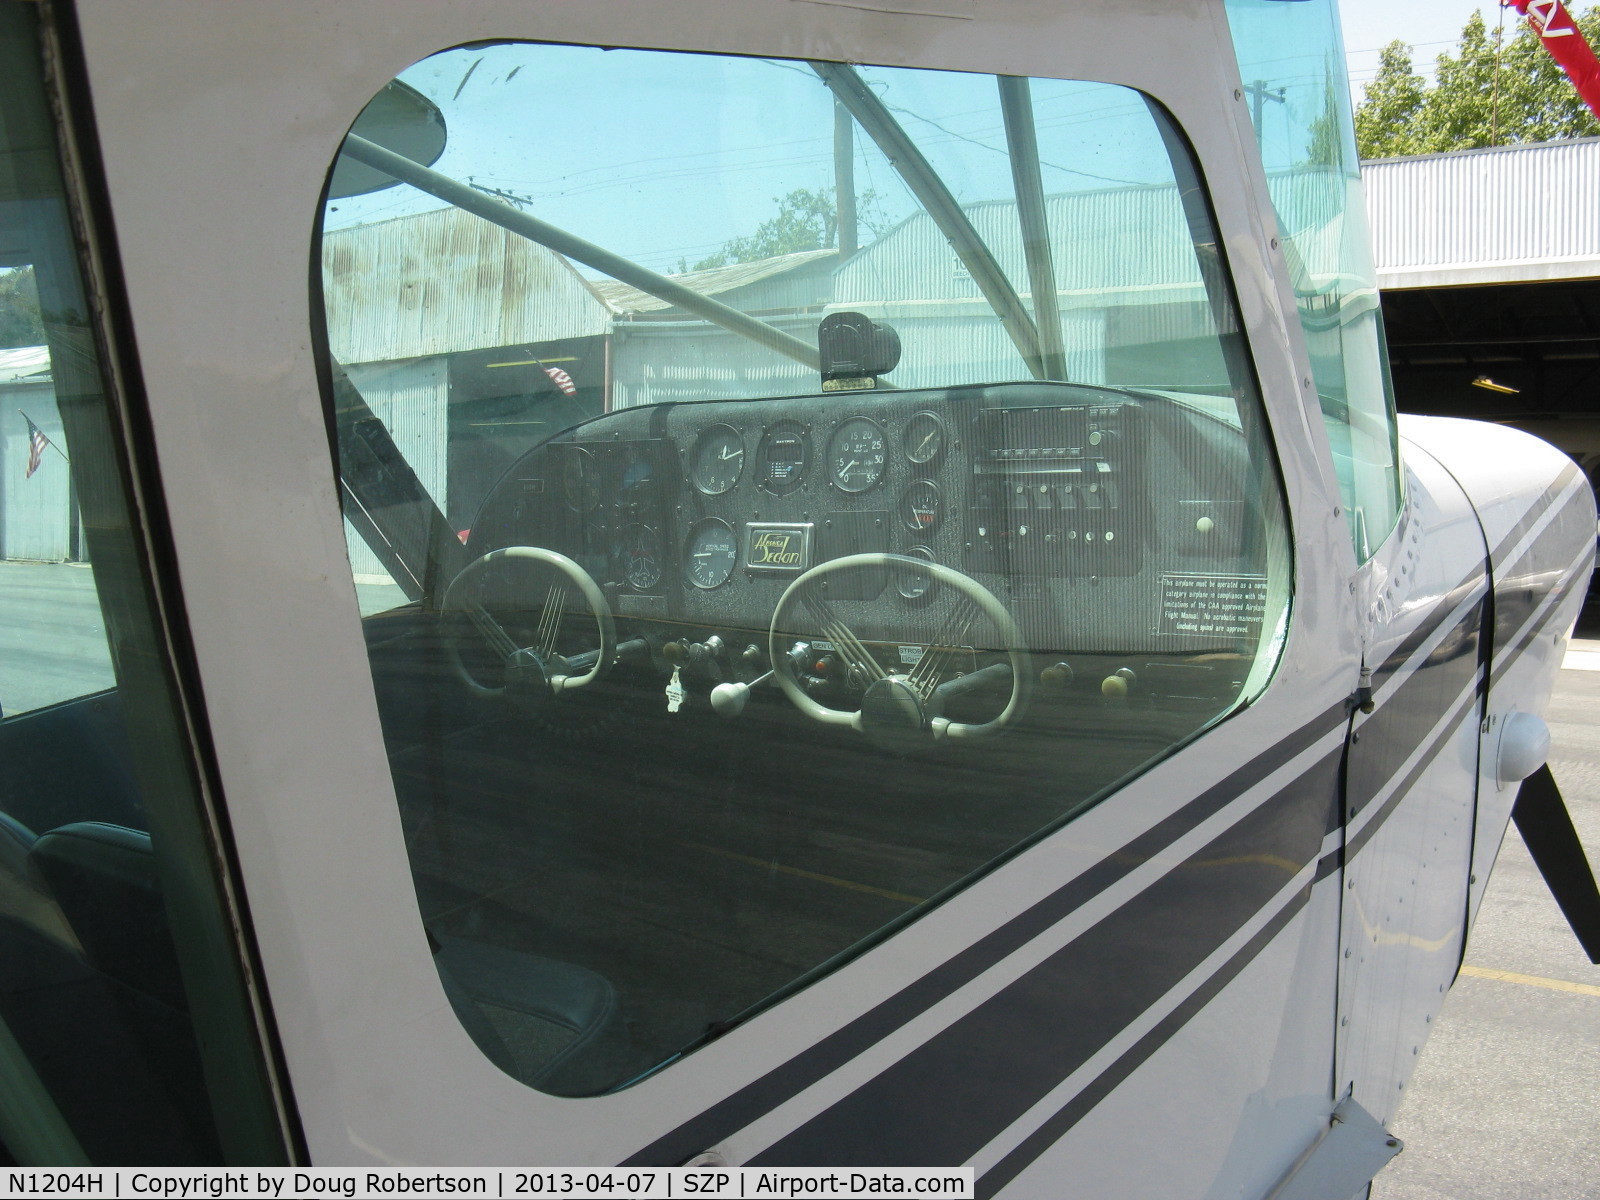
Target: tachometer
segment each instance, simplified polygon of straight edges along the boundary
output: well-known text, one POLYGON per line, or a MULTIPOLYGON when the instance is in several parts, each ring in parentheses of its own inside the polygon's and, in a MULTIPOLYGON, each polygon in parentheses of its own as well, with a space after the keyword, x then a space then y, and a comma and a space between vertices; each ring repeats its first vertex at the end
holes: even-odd
POLYGON ((867 490, 882 480, 887 462, 886 439, 883 429, 875 422, 865 417, 852 417, 841 423, 835 430, 828 443, 828 463, 829 477, 834 486, 847 493, 859 493, 867 490))
POLYGON ((736 536, 731 526, 717 518, 705 518, 692 528, 685 547, 683 565, 685 578, 695 587, 708 590, 720 586, 728 580, 737 564, 738 552, 736 536))
POLYGON ((735 486, 741 476, 745 451, 744 439, 737 430, 727 424, 715 424, 706 428, 696 441, 691 458, 691 480, 699 491, 708 495, 721 495, 735 486))
POLYGON ((902 446, 907 459, 920 466, 930 463, 944 451, 946 435, 944 421, 932 411, 922 411, 913 415, 905 426, 902 439, 902 446))

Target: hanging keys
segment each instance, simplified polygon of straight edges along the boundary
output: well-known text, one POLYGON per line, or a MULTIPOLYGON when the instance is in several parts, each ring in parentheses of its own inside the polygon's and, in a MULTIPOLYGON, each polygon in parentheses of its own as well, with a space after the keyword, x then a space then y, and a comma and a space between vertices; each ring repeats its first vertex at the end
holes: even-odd
POLYGON ((677 713, 687 697, 687 693, 681 682, 680 667, 674 666, 670 680, 665 689, 668 713, 677 713))

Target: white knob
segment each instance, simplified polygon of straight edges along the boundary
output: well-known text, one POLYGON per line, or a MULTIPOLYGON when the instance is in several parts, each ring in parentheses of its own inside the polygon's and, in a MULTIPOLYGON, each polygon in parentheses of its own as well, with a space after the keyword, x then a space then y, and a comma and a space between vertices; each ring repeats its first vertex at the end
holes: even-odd
POLYGON ((743 683, 723 683, 714 687, 710 693, 710 703, 714 711, 726 718, 738 717, 744 710, 751 687, 743 683))

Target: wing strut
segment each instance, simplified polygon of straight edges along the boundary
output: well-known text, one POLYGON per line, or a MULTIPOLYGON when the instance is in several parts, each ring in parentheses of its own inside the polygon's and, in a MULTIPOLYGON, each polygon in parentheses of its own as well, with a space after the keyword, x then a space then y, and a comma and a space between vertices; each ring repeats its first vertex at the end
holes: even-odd
POLYGON ((769 324, 526 213, 454 179, 352 133, 346 137, 341 153, 370 167, 543 246, 604 273, 818 371, 820 367, 817 348, 769 324))
POLYGON ((869 135, 940 230, 996 314, 1031 373, 1038 379, 1047 378, 1038 329, 1004 272, 974 228, 953 195, 880 98, 850 66, 814 60, 809 65, 869 135))
POLYGON ((1547 763, 1523 781, 1511 815, 1541 873, 1590 961, 1600 965, 1600 892, 1571 818, 1547 763))
POLYGON ((1017 206, 1042 363, 1047 378, 1064 381, 1068 379, 1059 310, 1056 279, 1051 248, 1029 80, 1023 77, 1000 76, 998 80, 1002 112, 1010 155, 1017 206))

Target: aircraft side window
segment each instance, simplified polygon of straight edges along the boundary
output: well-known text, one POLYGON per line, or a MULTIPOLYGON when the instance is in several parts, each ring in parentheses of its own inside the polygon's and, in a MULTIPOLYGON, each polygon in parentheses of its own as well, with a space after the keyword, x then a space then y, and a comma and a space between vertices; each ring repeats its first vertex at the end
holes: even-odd
POLYGON ((1170 115, 1139 92, 1103 84, 553 45, 497 44, 444 52, 409 69, 360 115, 331 174, 319 241, 328 374, 354 575, 392 579, 394 605, 364 605, 372 674, 421 908, 447 995, 480 1048, 508 1073, 549 1093, 616 1091, 666 1066, 882 939, 1022 846, 1050 834, 1259 692, 1278 661, 1291 581, 1280 484, 1224 258, 1197 167, 1170 115))
POLYGON ((1228 0, 1226 8, 1289 270, 1346 515, 1358 560, 1367 560, 1398 522, 1403 490, 1397 419, 1354 135, 1339 20, 1332 0, 1288 4, 1257 0, 1228 0), (1304 53, 1307 46, 1332 46, 1328 57, 1304 53))
POLYGON ((208 884, 214 849, 205 844, 192 753, 178 710, 168 647, 152 610, 149 556, 128 512, 126 458, 105 385, 68 211, 41 69, 39 5, 0 0, 0 321, 19 345, 0 350, 0 510, 5 558, 0 564, 0 762, 0 1142, 9 1162, 26 1166, 135 1163, 184 1165, 283 1160, 260 1077, 255 1037, 231 961, 229 927, 208 884))

